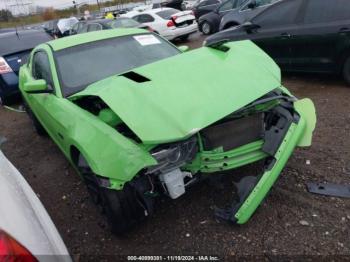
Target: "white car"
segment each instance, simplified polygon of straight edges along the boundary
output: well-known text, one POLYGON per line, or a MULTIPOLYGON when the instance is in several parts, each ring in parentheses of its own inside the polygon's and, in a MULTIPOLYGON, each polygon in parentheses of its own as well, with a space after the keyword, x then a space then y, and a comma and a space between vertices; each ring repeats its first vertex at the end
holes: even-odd
POLYGON ((55 226, 38 198, 29 185, 18 171, 6 158, 0 150, 0 246, 0 261, 39 261, 70 262, 71 258, 55 226))
POLYGON ((138 22, 146 25, 152 28, 157 33, 169 40, 180 39, 184 40, 187 39, 189 35, 196 32, 198 27, 196 22, 195 17, 191 11, 180 11, 175 9, 169 8, 158 8, 156 9, 147 10, 141 11, 132 11, 128 13, 123 15, 124 16, 132 18, 138 22))
POLYGON ((197 2, 197 0, 187 0, 183 1, 181 5, 183 11, 184 10, 191 10, 197 2))

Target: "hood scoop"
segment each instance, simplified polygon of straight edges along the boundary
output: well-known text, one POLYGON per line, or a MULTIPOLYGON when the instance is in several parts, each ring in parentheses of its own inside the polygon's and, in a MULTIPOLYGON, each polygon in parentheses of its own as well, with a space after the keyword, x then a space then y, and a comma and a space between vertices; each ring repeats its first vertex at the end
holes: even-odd
POLYGON ((145 77, 144 76, 132 71, 129 71, 129 72, 122 74, 119 76, 123 76, 133 81, 139 83, 148 82, 151 80, 145 77))

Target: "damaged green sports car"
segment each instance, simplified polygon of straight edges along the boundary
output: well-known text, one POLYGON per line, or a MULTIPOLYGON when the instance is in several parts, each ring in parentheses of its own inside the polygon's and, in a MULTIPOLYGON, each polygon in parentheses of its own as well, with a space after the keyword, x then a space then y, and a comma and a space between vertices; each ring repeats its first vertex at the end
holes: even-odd
POLYGON ((103 208, 114 233, 122 234, 152 214, 155 196, 165 195, 173 199, 180 197, 195 183, 218 172, 229 170, 258 161, 264 161, 264 172, 258 176, 246 175, 237 184, 237 201, 228 209, 216 209, 216 216, 240 225, 247 222, 272 187, 296 146, 310 146, 316 121, 315 109, 311 99, 297 100, 281 83, 280 69, 270 58, 250 41, 226 43, 219 47, 204 47, 188 52, 183 48, 176 47, 159 36, 140 29, 125 29, 93 32, 56 40, 40 45, 33 50, 28 61, 20 70, 20 88, 30 118, 39 134, 48 134, 60 148, 85 181, 93 200, 103 208))

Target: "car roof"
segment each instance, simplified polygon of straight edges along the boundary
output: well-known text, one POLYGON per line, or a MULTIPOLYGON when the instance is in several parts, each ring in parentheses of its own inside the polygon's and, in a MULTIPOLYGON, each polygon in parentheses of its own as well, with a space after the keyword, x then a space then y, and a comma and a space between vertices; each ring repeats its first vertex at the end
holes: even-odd
POLYGON ((143 29, 133 28, 122 28, 124 29, 103 30, 85 33, 57 39, 49 42, 46 44, 50 45, 53 50, 56 51, 83 44, 107 39, 117 37, 136 34, 149 33, 149 32, 143 29))
POLYGON ((0 34, 0 56, 2 56, 19 52, 32 49, 38 45, 45 42, 52 40, 52 38, 46 32, 39 30, 22 30, 20 31, 13 31, 0 34))
MULTIPOLYGON (((132 15, 143 14, 154 14, 160 12, 158 11, 170 10, 172 9, 177 10, 173 8, 161 7, 163 8, 158 8, 152 9, 141 11, 131 11, 130 13, 134 14, 132 15)), ((181 12, 180 10, 177 12, 181 12)))

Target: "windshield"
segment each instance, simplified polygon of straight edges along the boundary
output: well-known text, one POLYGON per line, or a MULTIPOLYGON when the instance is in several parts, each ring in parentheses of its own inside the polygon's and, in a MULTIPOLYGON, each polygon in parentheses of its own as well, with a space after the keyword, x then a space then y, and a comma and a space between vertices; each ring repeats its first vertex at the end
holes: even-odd
POLYGON ((108 26, 111 28, 123 28, 138 27, 140 24, 136 21, 130 18, 118 18, 118 19, 108 22, 108 26))
POLYGON ((117 75, 147 64, 176 55, 181 52, 176 48, 158 36, 151 34, 138 34, 119 37, 98 41, 88 43, 72 47, 55 52, 56 64, 63 95, 66 97, 83 90, 89 85, 93 83, 113 75, 117 75))
POLYGON ((180 12, 180 11, 173 9, 166 9, 168 10, 164 10, 156 13, 157 15, 166 20, 170 20, 172 15, 176 14, 176 13, 180 12))

